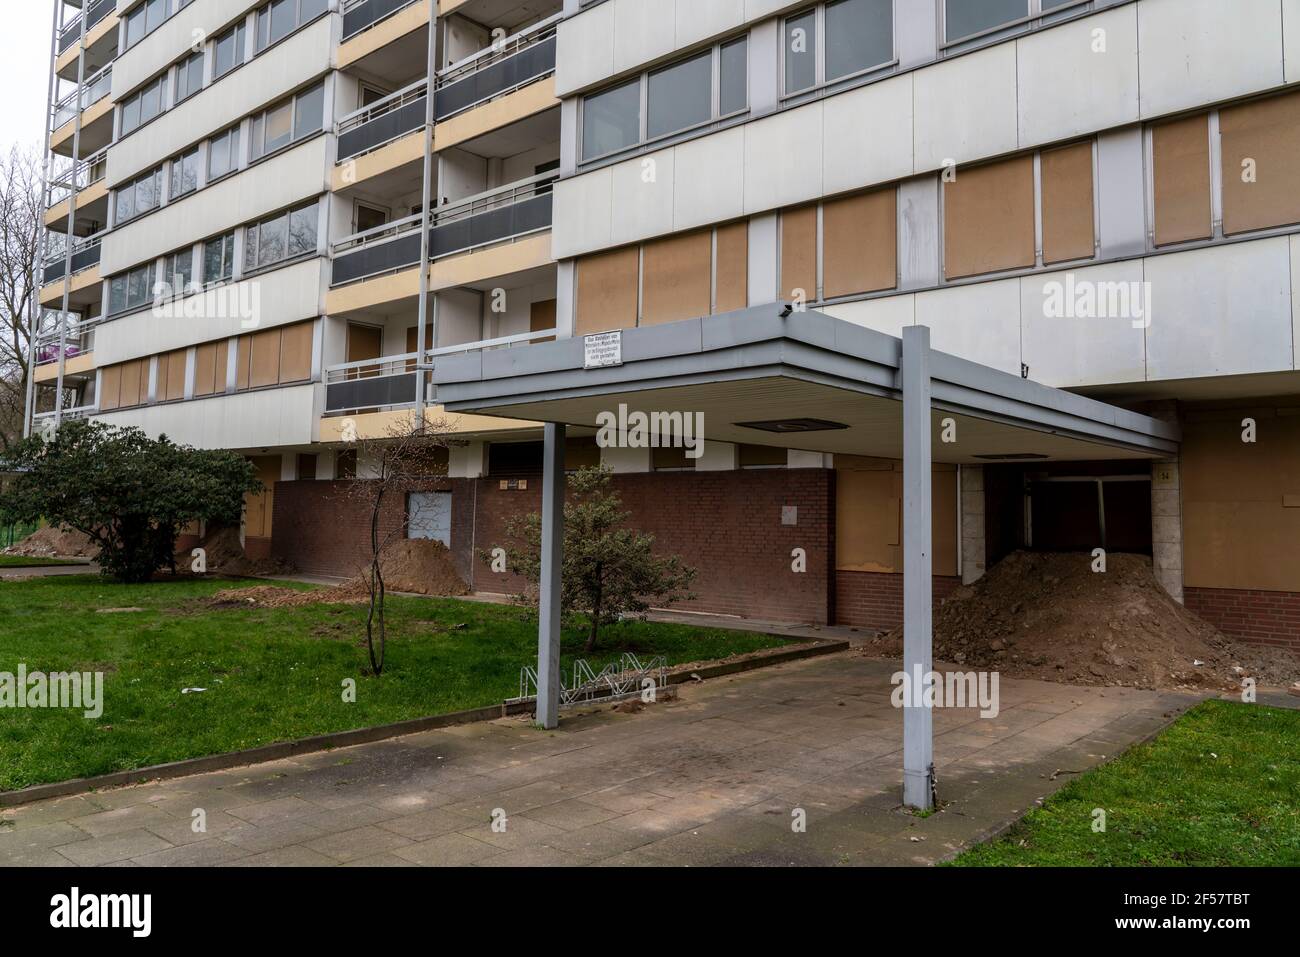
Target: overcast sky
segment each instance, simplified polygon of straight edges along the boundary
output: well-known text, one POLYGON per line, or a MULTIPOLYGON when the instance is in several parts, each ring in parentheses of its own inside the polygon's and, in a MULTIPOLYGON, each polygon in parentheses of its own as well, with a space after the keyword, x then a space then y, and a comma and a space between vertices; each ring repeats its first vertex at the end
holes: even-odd
POLYGON ((42 123, 48 91, 51 17, 53 0, 0 0, 4 9, 4 21, 0 33, 0 90, 5 91, 0 97, 0 148, 7 152, 11 144, 18 143, 40 147, 42 143, 42 123))

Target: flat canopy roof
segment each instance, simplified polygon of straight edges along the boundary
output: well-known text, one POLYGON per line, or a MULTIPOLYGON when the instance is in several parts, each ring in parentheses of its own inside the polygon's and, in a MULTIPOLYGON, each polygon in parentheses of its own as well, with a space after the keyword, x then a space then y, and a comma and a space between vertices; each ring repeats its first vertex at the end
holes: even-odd
MULTIPOLYGON (((777 303, 720 315, 622 331, 622 366, 584 369, 584 340, 581 336, 523 348, 494 350, 439 359, 433 375, 439 402, 451 413, 476 413, 594 428, 600 412, 676 412, 703 413, 706 440, 898 459, 903 457, 901 339, 813 311, 789 313, 777 303)), ((1001 461, 1067 461, 1130 458, 1164 458, 1176 454, 1180 435, 1177 425, 1029 381, 939 351, 930 351, 933 459, 937 462, 973 464, 1001 461), (943 441, 944 419, 955 420, 955 442, 943 441)))

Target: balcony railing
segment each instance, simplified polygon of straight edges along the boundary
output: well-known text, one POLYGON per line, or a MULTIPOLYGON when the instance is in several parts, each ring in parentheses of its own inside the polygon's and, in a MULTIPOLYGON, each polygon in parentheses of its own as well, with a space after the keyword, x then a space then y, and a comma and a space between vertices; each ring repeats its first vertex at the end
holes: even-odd
MULTIPOLYGON (((97 316, 78 321, 70 321, 63 339, 62 353, 67 360, 95 351, 95 328, 100 324, 102 317, 97 316)), ((38 338, 36 346, 36 360, 38 365, 52 364, 59 360, 61 334, 56 326, 47 330, 38 338)))
MULTIPOLYGON (((388 409, 413 406, 416 398, 417 378, 422 370, 427 377, 438 357, 480 351, 527 346, 540 339, 554 338, 558 332, 555 328, 509 336, 426 350, 424 362, 417 368, 418 353, 356 361, 327 368, 324 377, 326 388, 326 413, 333 415, 359 411, 365 409, 388 409)), ((426 382, 426 401, 433 401, 434 395, 431 385, 426 382)))
MULTIPOLYGON (((82 90, 81 107, 83 111, 109 95, 111 91, 112 63, 84 82, 82 90)), ((52 112, 51 131, 57 130, 76 116, 76 90, 57 103, 52 112)))
POLYGON ((54 173, 49 184, 49 194, 47 200, 47 208, 52 208, 65 200, 74 191, 80 191, 104 179, 106 175, 108 146, 80 162, 70 162, 54 173))
POLYGON ((404 8, 411 5, 417 0, 352 0, 344 5, 344 21, 342 39, 346 41, 372 27, 404 8))
MULTIPOLYGON (((550 228, 552 221, 552 187, 558 176, 554 173, 546 173, 442 207, 433 216, 430 231, 430 258, 435 259, 518 238, 550 228)), ((333 245, 332 285, 337 286, 419 265, 420 259, 420 226, 422 217, 417 215, 346 238, 333 245)))
MULTIPOLYGON (((97 405, 84 405, 65 409, 62 413, 62 420, 65 421, 88 418, 98 412, 97 405)), ((35 412, 33 418, 38 421, 54 419, 56 415, 55 411, 35 412)))
POLYGON ((564 14, 559 14, 540 22, 486 49, 439 72, 435 88, 435 120, 442 121, 481 104, 509 93, 554 72, 556 65, 556 29, 564 14))
MULTIPOLYGON (((102 232, 75 242, 71 259, 73 275, 97 265, 100 261, 101 241, 106 233, 102 232)), ((44 268, 43 283, 48 284, 63 278, 66 262, 65 252, 61 251, 56 255, 48 257, 44 268)))
MULTIPOLYGON (((79 41, 81 33, 81 15, 79 14, 60 30, 59 41, 59 54, 64 53, 79 41)), ((91 4, 87 17, 86 26, 87 34, 115 8, 117 0, 95 0, 91 4)))
POLYGON ((427 81, 419 81, 341 119, 337 127, 339 162, 376 150, 424 126, 427 113, 427 81))

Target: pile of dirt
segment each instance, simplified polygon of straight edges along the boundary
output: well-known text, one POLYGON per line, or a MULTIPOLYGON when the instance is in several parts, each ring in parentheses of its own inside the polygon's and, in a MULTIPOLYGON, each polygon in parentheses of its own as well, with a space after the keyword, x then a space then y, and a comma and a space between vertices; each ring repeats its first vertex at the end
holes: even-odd
MULTIPOLYGON (((1148 556, 1110 553, 1105 573, 1093 573, 1091 555, 1015 552, 989 570, 979 582, 955 591, 934 615, 934 659, 980 670, 996 670, 1005 675, 1078 684, 1168 689, 1240 690, 1242 678, 1250 676, 1261 686, 1291 686, 1300 676, 1300 658, 1280 649, 1259 648, 1235 642, 1173 600, 1155 579, 1148 556)), ((864 654, 895 657, 902 654, 903 634, 901 627, 867 642, 864 654)))
POLYGON ((381 566, 386 589, 391 592, 406 592, 423 595, 449 597, 469 595, 470 590, 455 568, 450 551, 440 540, 405 539, 395 543, 384 551, 381 566))
MULTIPOLYGON (((296 570, 292 563, 274 558, 251 560, 246 554, 240 540, 239 529, 234 527, 216 527, 208 530, 208 534, 198 545, 206 551, 207 572, 236 577, 258 577, 293 574, 296 570)), ((177 553, 177 567, 186 568, 190 566, 192 549, 183 549, 177 553)))
POLYGON ((98 554, 98 547, 86 536, 80 532, 65 527, 45 526, 21 541, 6 549, 1 553, 8 555, 32 558, 95 558, 98 554))
POLYGON ((341 604, 352 605, 365 604, 369 599, 368 590, 362 582, 355 581, 327 589, 300 590, 268 585, 243 588, 224 589, 213 594, 206 602, 209 606, 222 608, 241 607, 276 608, 299 607, 315 604, 341 604))

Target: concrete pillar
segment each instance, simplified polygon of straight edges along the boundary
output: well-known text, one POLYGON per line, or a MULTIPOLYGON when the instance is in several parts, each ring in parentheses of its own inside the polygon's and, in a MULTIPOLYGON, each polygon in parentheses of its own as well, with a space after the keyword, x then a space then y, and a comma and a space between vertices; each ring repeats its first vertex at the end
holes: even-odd
POLYGON ((964 585, 973 584, 985 575, 986 540, 984 466, 963 465, 960 470, 960 485, 962 580, 964 585))
POLYGON ((560 678, 561 618, 561 594, 564 526, 565 456, 566 427, 562 424, 546 423, 545 434, 541 543, 541 571, 539 593, 538 687, 536 721, 541 726, 549 729, 558 726, 560 678))
POLYGON ((1180 470, 1178 460, 1154 462, 1152 468, 1152 524, 1153 568, 1156 579, 1179 604, 1184 602, 1183 582, 1183 559, 1180 470))
POLYGON ((903 429, 904 433, 903 519, 904 581, 904 670, 913 683, 911 699, 904 711, 904 805, 926 810, 933 808, 933 717, 931 708, 922 703, 923 687, 932 669, 932 542, 931 489, 932 485, 930 343, 930 330, 924 326, 912 326, 902 330, 903 429))

